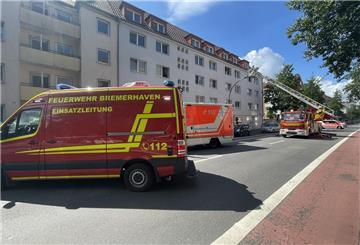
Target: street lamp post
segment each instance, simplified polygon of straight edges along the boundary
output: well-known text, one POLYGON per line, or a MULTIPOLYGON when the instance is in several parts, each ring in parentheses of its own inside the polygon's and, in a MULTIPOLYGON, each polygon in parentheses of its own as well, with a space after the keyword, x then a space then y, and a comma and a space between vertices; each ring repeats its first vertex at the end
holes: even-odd
POLYGON ((240 80, 236 81, 230 88, 228 96, 228 100, 227 101, 230 105, 230 99, 231 93, 234 87, 243 80, 248 78, 255 77, 256 71, 257 73, 257 68, 250 68, 246 76, 240 80))

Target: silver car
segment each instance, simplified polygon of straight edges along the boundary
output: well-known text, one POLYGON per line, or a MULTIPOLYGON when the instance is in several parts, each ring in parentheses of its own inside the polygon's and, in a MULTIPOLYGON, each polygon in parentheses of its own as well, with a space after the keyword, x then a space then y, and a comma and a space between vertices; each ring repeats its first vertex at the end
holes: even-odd
POLYGON ((265 122, 262 127, 262 131, 265 132, 279 132, 280 128, 280 127, 279 123, 275 122, 265 122))

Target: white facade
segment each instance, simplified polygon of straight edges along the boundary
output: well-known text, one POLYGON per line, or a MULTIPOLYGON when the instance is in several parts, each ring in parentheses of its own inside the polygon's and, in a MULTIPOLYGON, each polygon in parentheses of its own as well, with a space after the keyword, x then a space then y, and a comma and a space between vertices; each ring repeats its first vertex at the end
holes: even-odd
MULTIPOLYGON (((50 89, 56 85, 57 77, 71 77, 75 86, 90 87, 104 86, 103 81, 110 86, 120 86, 126 82, 137 81, 147 81, 152 85, 162 85, 164 80, 171 80, 183 89, 184 102, 224 103, 228 101, 229 92, 228 87, 236 84, 240 86, 232 90, 230 99, 234 106, 235 116, 245 123, 251 123, 253 127, 261 127, 263 106, 262 85, 261 76, 249 82, 246 69, 186 44, 172 39, 168 35, 159 34, 141 25, 132 22, 96 7, 85 4, 80 4, 72 9, 68 5, 64 6, 65 11, 69 11, 78 24, 60 22, 51 15, 45 16, 21 6, 20 2, 2 2, 2 20, 5 24, 6 41, 1 43, 2 50, 12 50, 8 52, 2 52, 2 62, 6 68, 6 79, 2 86, 2 101, 5 105, 4 114, 7 116, 29 97, 31 93, 35 94, 46 88, 38 88, 33 90, 29 77, 32 72, 41 72, 50 75, 50 89), (28 47, 28 37, 36 33, 41 34, 43 38, 49 40, 53 51, 57 42, 64 42, 73 47, 73 57, 35 50, 28 47), (144 47, 130 42, 130 32, 146 38, 144 47), (109 53, 109 61, 106 65, 98 59, 98 49, 109 53), (98 20, 108 24, 108 34, 98 31, 98 20), (160 42, 167 47, 167 53, 158 52, 156 48, 156 42, 160 42), (30 28, 21 24, 29 13, 32 17, 24 20, 36 23, 30 28), (39 19, 48 22, 54 22, 52 29, 43 24, 36 24, 39 19), (209 61, 216 63, 216 71, 209 68, 209 61), (14 9, 12 14, 4 15, 4 9, 14 9), (231 68, 231 75, 225 74, 225 66, 231 68), (168 72, 168 76, 162 76, 161 71, 168 72), (195 63, 200 63, 196 56, 202 60, 202 66, 195 63)), ((56 10, 55 6, 48 11, 56 10)))

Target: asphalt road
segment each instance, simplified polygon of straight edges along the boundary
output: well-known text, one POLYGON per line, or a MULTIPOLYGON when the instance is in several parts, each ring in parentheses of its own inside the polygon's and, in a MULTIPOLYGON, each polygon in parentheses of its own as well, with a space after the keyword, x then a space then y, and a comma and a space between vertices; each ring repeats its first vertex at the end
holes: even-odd
POLYGON ((117 180, 89 180, 25 182, 19 183, 15 188, 2 193, 1 209, 2 219, 2 243, 124 243, 129 244, 138 243, 167 244, 174 243, 209 244, 221 235, 235 223, 252 210, 259 208, 264 200, 316 158, 347 135, 359 128, 352 127, 339 131, 332 131, 338 135, 331 140, 323 139, 283 138, 272 134, 251 136, 232 143, 215 150, 198 147, 189 151, 190 156, 196 163, 196 167, 201 171, 197 179, 183 182, 157 184, 152 191, 144 193, 133 193, 125 189, 124 185, 117 180))

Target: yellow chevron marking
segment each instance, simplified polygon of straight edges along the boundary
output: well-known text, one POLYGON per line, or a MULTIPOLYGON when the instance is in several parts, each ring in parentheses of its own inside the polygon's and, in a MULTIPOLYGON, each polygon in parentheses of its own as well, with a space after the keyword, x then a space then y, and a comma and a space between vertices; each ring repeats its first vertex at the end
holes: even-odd
POLYGON ((180 130, 179 132, 179 124, 178 115, 178 111, 177 96, 176 91, 174 88, 173 90, 174 101, 175 107, 176 123, 177 134, 179 134, 180 130))
MULTIPOLYGON (((144 113, 150 113, 154 103, 154 101, 148 101, 145 106, 143 112, 144 113)), ((139 130, 135 130, 138 128, 139 122, 138 116, 142 114, 138 114, 135 119, 134 123, 131 130, 131 133, 139 132, 139 130)), ((134 135, 130 135, 128 139, 128 141, 129 143, 133 141, 134 139, 134 135)), ((141 126, 145 129, 147 122, 146 120, 145 125, 143 125, 141 126)), ((136 141, 139 142, 139 140, 136 140, 139 137, 135 137, 135 142, 136 141)), ((140 136, 140 140, 141 142, 141 138, 140 136)), ((144 132, 143 130, 142 132, 144 132)))

